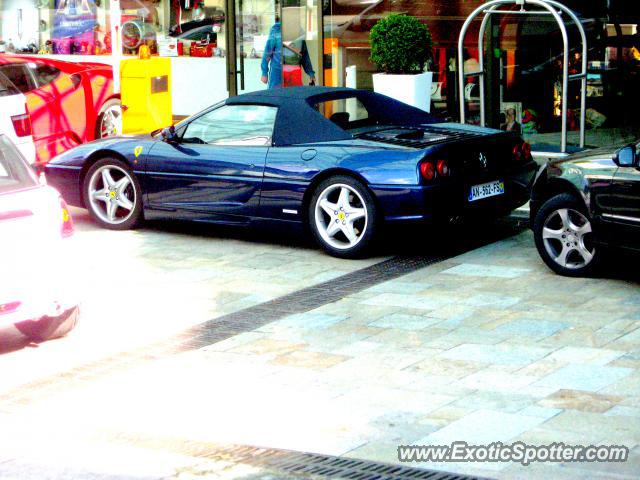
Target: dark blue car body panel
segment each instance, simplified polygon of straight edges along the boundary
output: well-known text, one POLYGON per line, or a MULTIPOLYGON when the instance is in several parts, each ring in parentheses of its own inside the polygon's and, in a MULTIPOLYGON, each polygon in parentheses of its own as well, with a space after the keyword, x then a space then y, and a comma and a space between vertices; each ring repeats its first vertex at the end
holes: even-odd
POLYGON ((527 202, 535 170, 534 161, 510 166, 512 145, 518 141, 513 135, 489 129, 465 125, 440 123, 428 114, 375 94, 355 90, 306 87, 254 93, 229 99, 226 104, 263 104, 279 106, 272 146, 232 146, 170 143, 150 135, 107 139, 80 146, 54 159, 46 168, 47 181, 59 190, 71 205, 85 206, 81 193, 83 177, 89 167, 100 158, 111 157, 125 161, 137 177, 143 190, 143 205, 145 218, 168 218, 240 224, 262 219, 299 222, 304 220, 311 186, 331 175, 346 174, 361 180, 373 193, 383 217, 387 220, 419 221, 456 215, 468 210, 508 211, 527 202), (409 115, 401 125, 424 125, 426 120, 431 128, 453 136, 451 140, 418 147, 357 138, 339 128, 317 112, 310 110, 301 116, 300 110, 310 106, 309 99, 339 98, 355 94, 362 95, 363 102, 381 102, 385 109, 397 108, 397 113, 386 113, 396 125, 401 117, 409 115), (419 165, 425 158, 446 158, 453 166, 453 176, 426 183, 420 176, 419 165), (506 194, 471 204, 467 201, 470 185, 503 179, 506 194), (495 146, 495 168, 476 172, 464 162, 475 162, 478 151, 492 151, 495 146), (311 118, 306 125, 290 126, 289 122, 299 122, 311 118))

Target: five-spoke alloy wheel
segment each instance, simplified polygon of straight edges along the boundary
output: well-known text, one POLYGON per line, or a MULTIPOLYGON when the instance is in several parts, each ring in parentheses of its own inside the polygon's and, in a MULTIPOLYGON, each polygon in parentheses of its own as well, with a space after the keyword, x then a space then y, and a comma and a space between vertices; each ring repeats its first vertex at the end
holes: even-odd
POLYGON ((311 229, 317 241, 327 252, 335 256, 346 258, 351 258, 359 256, 370 246, 376 226, 376 210, 372 195, 359 181, 347 176, 336 176, 321 182, 315 190, 310 202, 308 216, 311 229))
POLYGON ((84 196, 85 204, 91 215, 100 225, 110 229, 119 230, 124 230, 132 228, 140 221, 142 215, 141 192, 140 186, 134 174, 125 163, 117 159, 105 158, 95 163, 88 171, 84 180, 84 196))
POLYGON ((98 116, 96 124, 96 138, 98 139, 116 136, 122 134, 122 109, 120 100, 116 99, 111 99, 104 104, 98 116))
POLYGON ((587 274, 594 268, 599 257, 599 252, 594 242, 592 223, 584 207, 571 194, 561 194, 550 199, 539 209, 534 222, 534 232, 535 240, 538 251, 545 262, 551 269, 560 274, 570 276, 579 276, 587 274))

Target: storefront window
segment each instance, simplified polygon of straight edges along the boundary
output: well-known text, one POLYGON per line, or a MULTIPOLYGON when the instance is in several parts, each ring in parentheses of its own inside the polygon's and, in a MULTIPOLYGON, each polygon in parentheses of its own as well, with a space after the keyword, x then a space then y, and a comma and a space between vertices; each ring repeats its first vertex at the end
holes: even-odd
POLYGON ((226 18, 223 0, 208 0, 202 1, 182 0, 178 1, 162 0, 121 0, 122 45, 124 54, 136 54, 142 45, 147 45, 152 53, 167 56, 224 57, 224 27, 226 18))
MULTIPOLYGON (((496 17, 487 31, 485 54, 487 74, 487 121, 492 127, 519 131, 534 144, 560 145, 562 81, 562 44, 560 31, 552 18, 542 16, 528 17, 514 15, 496 17)), ((370 61, 369 33, 374 24, 389 13, 404 13, 415 16, 429 27, 433 38, 433 53, 429 68, 433 73, 431 111, 446 119, 458 120, 457 61, 457 42, 462 25, 470 13, 484 2, 479 0, 435 0, 431 2, 417 2, 382 0, 333 0, 324 4, 324 69, 326 85, 373 89, 372 76, 376 68, 370 61)), ((640 99, 640 36, 638 29, 639 14, 622 1, 594 1, 566 0, 567 6, 578 12, 588 36, 589 55, 586 146, 599 146, 626 142, 640 137, 640 120, 627 105, 637 104, 640 99)), ((579 140, 580 97, 579 82, 571 82, 568 91, 568 115, 569 143, 577 144, 579 140)), ((479 55, 477 41, 481 16, 472 23, 465 39, 464 60, 465 73, 477 72, 479 55)), ((468 76, 462 94, 466 98, 467 122, 479 123, 479 90, 477 77, 468 76)), ((570 39, 570 74, 580 72, 581 46, 576 28, 568 27, 570 39)))
POLYGON ((5 0, 0 3, 1 8, 0 31, 0 50, 9 53, 72 54, 91 55, 109 53, 111 47, 109 13, 109 0, 5 0))
MULTIPOLYGON (((501 75, 497 83, 500 94, 500 123, 503 128, 516 126, 533 145, 558 145, 560 141, 562 81, 562 43, 559 30, 553 22, 534 17, 514 19, 507 17, 500 24, 499 46, 501 75)), ((635 140, 640 136, 640 122, 625 105, 634 105, 639 101, 640 75, 640 41, 635 23, 610 23, 611 15, 598 18, 582 18, 582 23, 587 35, 589 49, 587 58, 588 62, 586 115, 586 146, 614 145, 635 140)), ((567 124, 569 132, 569 144, 577 145, 579 141, 580 99, 580 82, 574 81, 569 83, 567 124)), ((569 75, 580 74, 582 61, 581 44, 575 28, 569 28, 570 52, 569 75)))
MULTIPOLYGON (((3 0, 0 3, 0 52, 14 53, 24 53, 92 55, 112 54, 112 43, 111 6, 108 0, 3 0)), ((219 36, 225 21, 224 0, 206 0, 202 1, 182 0, 120 0, 120 7, 123 54, 136 54, 143 43, 149 46, 153 54, 163 54, 167 56, 192 55, 191 45, 197 44, 206 48, 193 49, 194 56, 223 56, 223 45, 219 45, 219 36)))

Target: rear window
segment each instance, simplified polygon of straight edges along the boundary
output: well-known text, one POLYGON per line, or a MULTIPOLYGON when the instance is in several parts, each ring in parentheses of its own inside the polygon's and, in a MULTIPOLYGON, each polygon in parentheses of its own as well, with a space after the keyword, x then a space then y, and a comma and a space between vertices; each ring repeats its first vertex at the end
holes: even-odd
POLYGON ((9 192, 37 185, 38 183, 33 171, 12 143, 4 135, 0 135, 0 194, 9 192))
POLYGON ((316 104, 315 106, 321 114, 344 130, 348 130, 368 125, 374 125, 378 122, 371 117, 370 113, 364 105, 356 96, 347 98, 322 102, 316 104))
POLYGON ((0 72, 4 74, 19 91, 23 93, 27 93, 36 88, 36 87, 26 65, 22 64, 8 64, 0 66, 0 72))
POLYGON ((19 93, 19 91, 13 84, 4 74, 0 73, 0 97, 15 95, 19 93))

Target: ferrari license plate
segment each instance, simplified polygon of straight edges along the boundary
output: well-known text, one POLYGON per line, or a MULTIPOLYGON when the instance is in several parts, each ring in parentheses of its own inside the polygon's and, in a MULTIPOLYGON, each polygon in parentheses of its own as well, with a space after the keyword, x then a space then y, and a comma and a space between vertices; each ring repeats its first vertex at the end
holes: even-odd
POLYGON ((504 181, 495 181, 486 183, 472 186, 470 190, 468 198, 470 202, 486 198, 504 194, 504 181))

